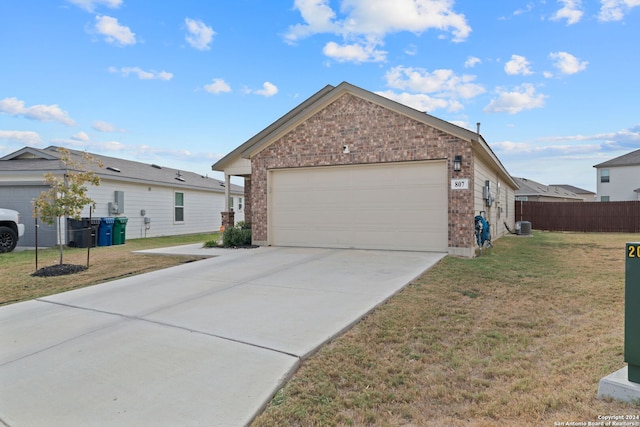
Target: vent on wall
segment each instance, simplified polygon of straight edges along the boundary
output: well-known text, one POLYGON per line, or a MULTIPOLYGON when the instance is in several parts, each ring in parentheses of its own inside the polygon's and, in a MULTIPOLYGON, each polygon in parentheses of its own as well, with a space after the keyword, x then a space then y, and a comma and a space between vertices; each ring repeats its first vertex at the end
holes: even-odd
POLYGON ((120 169, 115 167, 109 166, 107 166, 106 169, 109 170, 120 173, 121 171, 120 169))

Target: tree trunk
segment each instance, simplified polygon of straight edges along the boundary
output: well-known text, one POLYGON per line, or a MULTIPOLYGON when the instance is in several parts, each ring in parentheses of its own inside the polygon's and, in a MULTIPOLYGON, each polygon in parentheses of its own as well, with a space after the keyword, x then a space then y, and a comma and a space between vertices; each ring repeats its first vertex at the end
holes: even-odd
POLYGON ((61 229, 61 217, 58 217, 58 231, 59 247, 59 251, 60 255, 59 264, 62 265, 63 263, 63 247, 61 229))

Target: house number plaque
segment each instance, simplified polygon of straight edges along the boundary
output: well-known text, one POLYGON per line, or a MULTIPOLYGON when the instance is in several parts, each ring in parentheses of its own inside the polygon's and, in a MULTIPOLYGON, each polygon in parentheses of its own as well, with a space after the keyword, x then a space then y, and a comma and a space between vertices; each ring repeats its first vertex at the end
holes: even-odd
POLYGON ((469 179, 452 179, 451 182, 451 189, 454 190, 464 190, 469 189, 469 179))

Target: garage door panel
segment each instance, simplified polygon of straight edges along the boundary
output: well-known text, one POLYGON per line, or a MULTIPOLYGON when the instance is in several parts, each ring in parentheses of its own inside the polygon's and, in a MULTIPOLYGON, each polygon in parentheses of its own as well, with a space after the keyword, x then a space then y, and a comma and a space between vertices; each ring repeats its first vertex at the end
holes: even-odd
POLYGON ((272 171, 270 179, 269 218, 269 240, 272 245, 289 246, 341 247, 350 248, 447 251, 448 241, 446 163, 442 161, 330 167, 306 168, 272 171))

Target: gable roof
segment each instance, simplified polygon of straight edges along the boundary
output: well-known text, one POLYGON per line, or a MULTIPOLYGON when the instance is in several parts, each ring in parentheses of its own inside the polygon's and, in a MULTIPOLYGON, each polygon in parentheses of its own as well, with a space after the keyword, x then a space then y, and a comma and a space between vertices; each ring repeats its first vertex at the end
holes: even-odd
POLYGON ((626 154, 604 162, 593 166, 593 167, 598 168, 606 167, 627 166, 631 166, 640 165, 640 149, 639 149, 626 154))
POLYGON ((570 185, 564 184, 557 185, 559 184, 552 184, 551 186, 555 187, 559 187, 564 189, 570 192, 572 192, 578 195, 591 195, 595 196, 597 194, 591 191, 570 185))
POLYGON ((240 146, 211 166, 213 170, 222 171, 230 164, 241 158, 248 159, 256 155, 300 123, 304 121, 346 93, 359 97, 440 130, 464 140, 470 141, 479 147, 481 152, 496 165, 506 181, 515 187, 517 186, 500 161, 480 134, 461 127, 412 108, 375 93, 363 89, 346 82, 343 82, 337 86, 326 86, 240 146))
MULTIPOLYGON (((82 161, 83 152, 69 149, 72 159, 85 165, 87 169, 93 171, 102 179, 116 180, 137 183, 196 189, 215 192, 224 193, 225 189, 222 181, 190 172, 153 164, 149 164, 96 154, 88 153, 96 160, 103 164, 102 168, 95 164, 87 164, 82 161)), ((69 169, 60 159, 61 155, 56 145, 41 149, 26 147, 0 158, 0 174, 26 172, 46 173, 45 172, 61 173, 69 169)), ((234 194, 244 194, 243 187, 232 184, 230 190, 234 194)))
POLYGON ((546 185, 542 184, 535 181, 524 178, 512 177, 519 185, 520 189, 515 192, 516 196, 536 196, 553 198, 574 199, 582 201, 584 199, 576 194, 576 193, 562 187, 564 186, 546 185))

